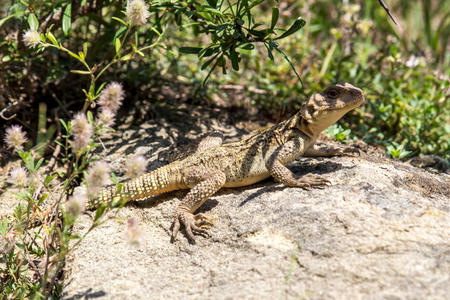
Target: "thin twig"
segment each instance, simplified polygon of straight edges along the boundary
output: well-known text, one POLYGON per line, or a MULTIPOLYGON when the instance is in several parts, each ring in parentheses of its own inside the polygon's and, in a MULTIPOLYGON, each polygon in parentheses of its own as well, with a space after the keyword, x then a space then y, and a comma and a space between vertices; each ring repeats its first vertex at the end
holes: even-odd
POLYGON ((383 8, 394 23, 396 25, 398 25, 396 21, 390 11, 390 10, 383 0, 378 0, 380 4, 383 8))
POLYGON ((16 114, 14 114, 9 117, 4 116, 4 113, 8 111, 14 104, 14 103, 11 105, 10 105, 2 110, 0 113, 0 117, 5 120, 10 120, 14 118, 15 116, 16 118, 16 114))

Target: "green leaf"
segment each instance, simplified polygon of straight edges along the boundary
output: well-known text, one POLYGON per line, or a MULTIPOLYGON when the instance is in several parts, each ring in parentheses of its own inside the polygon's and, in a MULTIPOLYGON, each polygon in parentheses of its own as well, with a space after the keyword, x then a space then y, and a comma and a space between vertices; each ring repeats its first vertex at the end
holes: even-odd
POLYGON ((44 186, 47 187, 48 187, 49 183, 58 176, 56 175, 58 174, 52 174, 54 175, 49 176, 51 175, 47 175, 44 181, 44 186))
POLYGON ((122 59, 119 60, 123 61, 127 61, 130 60, 133 56, 134 53, 129 53, 131 54, 128 54, 120 58, 122 59))
POLYGON ((274 57, 270 47, 266 44, 263 45, 265 45, 268 52, 268 55, 271 60, 274 61, 274 57))
POLYGON ((38 206, 43 203, 44 200, 48 197, 48 193, 43 193, 41 197, 39 199, 37 204, 38 206))
POLYGON ((123 34, 128 27, 126 26, 121 26, 116 32, 114 36, 114 39, 116 39, 120 37, 121 35, 122 37, 122 32, 123 34))
POLYGON ((71 73, 86 75, 92 74, 91 73, 91 72, 83 70, 70 70, 71 73))
POLYGON ((39 23, 37 18, 35 14, 34 13, 30 13, 28 16, 28 23, 31 30, 37 31, 39 26, 39 23))
POLYGON ((281 39, 293 34, 294 33, 301 29, 306 23, 300 16, 299 19, 298 17, 287 31, 286 31, 280 36, 274 39, 274 40, 281 39))
POLYGON ((261 30, 247 29, 248 32, 257 37, 262 38, 264 37, 269 33, 268 30, 261 30))
POLYGON ((94 124, 93 115, 91 111, 87 111, 87 116, 88 120, 92 126, 94 124))
POLYGON ((65 37, 66 35, 67 37, 71 27, 71 13, 72 5, 73 4, 69 3, 64 10, 62 21, 62 27, 65 37))
POLYGON ((118 38, 116 39, 115 40, 115 50, 118 57, 120 57, 121 42, 119 38, 118 38))
POLYGON ((116 198, 115 196, 111 202, 111 207, 115 207, 119 206, 122 207, 126 204, 127 200, 127 198, 126 197, 122 198, 123 197, 116 196, 116 198))
POLYGON ((39 168, 41 165, 44 159, 45 158, 40 158, 42 159, 39 159, 35 167, 35 170, 39 169, 39 168))
POLYGON ((113 20, 117 21, 126 26, 128 26, 128 24, 124 21, 121 19, 116 17, 112 17, 113 20))
POLYGON ((46 36, 54 45, 59 47, 59 45, 55 37, 51 32, 47 32, 46 35, 46 36))
POLYGON ((79 51, 78 54, 78 55, 81 59, 82 60, 83 60, 84 62, 85 58, 84 52, 79 51))
POLYGON ((278 48, 279 44, 272 39, 269 40, 269 45, 270 49, 273 49, 278 48))
POLYGON ((86 42, 84 42, 83 45, 83 53, 86 58, 87 55, 88 43, 86 42))
POLYGON ((67 132, 69 132, 70 129, 66 123, 63 119, 59 119, 60 123, 62 124, 66 131, 67 132))
POLYGON ((71 51, 67 51, 67 53, 78 60, 82 61, 80 60, 82 60, 80 56, 79 56, 75 53, 74 53, 71 51))
POLYGON ((112 182, 116 185, 120 184, 119 183, 119 181, 117 177, 114 173, 111 173, 111 177, 110 175, 112 182))
POLYGON ((277 7, 273 7, 272 10, 272 12, 271 27, 269 28, 273 29, 275 26, 278 20, 279 14, 279 9, 277 7))
POLYGON ((205 7, 204 6, 203 11, 208 12, 215 15, 223 17, 225 17, 225 15, 223 13, 216 9, 207 7, 205 7))
POLYGON ((233 69, 237 71, 239 70, 239 57, 237 52, 233 49, 231 49, 230 52, 230 57, 233 69))
POLYGON ((99 207, 96 211, 95 217, 94 218, 94 222, 97 222, 103 215, 105 211, 106 207, 106 206, 103 205, 99 207))
POLYGON ((200 47, 180 47, 179 49, 180 53, 189 54, 197 54, 203 49, 200 47))
POLYGON ((97 88, 96 95, 96 96, 100 95, 101 92, 103 88, 107 83, 108 82, 104 82, 97 88))
POLYGON ((200 58, 204 57, 208 57, 220 51, 220 47, 219 46, 215 46, 211 45, 207 47, 202 49, 203 50, 199 51, 198 56, 200 58))

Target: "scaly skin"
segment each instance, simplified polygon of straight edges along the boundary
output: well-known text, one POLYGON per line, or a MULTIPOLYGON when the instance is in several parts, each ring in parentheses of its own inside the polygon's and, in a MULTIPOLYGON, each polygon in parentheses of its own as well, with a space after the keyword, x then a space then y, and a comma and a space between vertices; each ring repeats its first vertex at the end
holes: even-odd
POLYGON ((352 151, 352 149, 319 148, 314 144, 320 132, 339 120, 344 114, 365 102, 362 90, 346 83, 341 85, 330 86, 322 92, 313 94, 293 117, 270 128, 258 132, 240 141, 222 145, 222 137, 216 135, 212 138, 203 140, 190 156, 183 155, 171 163, 123 184, 121 191, 117 192, 116 187, 110 187, 102 190, 98 198, 91 204, 91 208, 103 203, 124 199, 135 200, 179 189, 191 189, 176 209, 172 234, 172 240, 176 237, 181 225, 184 225, 188 237, 194 242, 194 233, 205 235, 206 231, 201 227, 212 225, 204 215, 194 213, 205 201, 222 187, 236 187, 249 185, 271 176, 276 180, 288 186, 308 189, 312 187, 322 187, 330 183, 328 180, 313 174, 309 174, 299 177, 292 173, 285 165, 300 156, 322 156, 343 155, 352 151))

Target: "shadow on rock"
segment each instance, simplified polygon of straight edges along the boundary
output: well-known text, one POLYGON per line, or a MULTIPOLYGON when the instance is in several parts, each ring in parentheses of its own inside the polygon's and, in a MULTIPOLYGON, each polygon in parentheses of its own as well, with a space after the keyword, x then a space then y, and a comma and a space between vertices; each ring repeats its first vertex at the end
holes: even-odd
POLYGON ((76 294, 71 297, 67 298, 61 298, 64 300, 68 300, 87 299, 93 299, 103 297, 107 295, 103 290, 95 291, 92 290, 92 288, 90 288, 85 291, 80 293, 78 293, 76 294))

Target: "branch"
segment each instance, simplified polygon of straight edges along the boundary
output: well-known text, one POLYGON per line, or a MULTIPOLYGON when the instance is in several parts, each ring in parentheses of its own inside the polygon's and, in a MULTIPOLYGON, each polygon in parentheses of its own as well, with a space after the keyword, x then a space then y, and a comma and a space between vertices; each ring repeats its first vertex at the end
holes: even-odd
POLYGON ((396 21, 390 11, 390 10, 383 0, 378 0, 380 4, 383 8, 394 23, 396 25, 398 25, 396 21))

